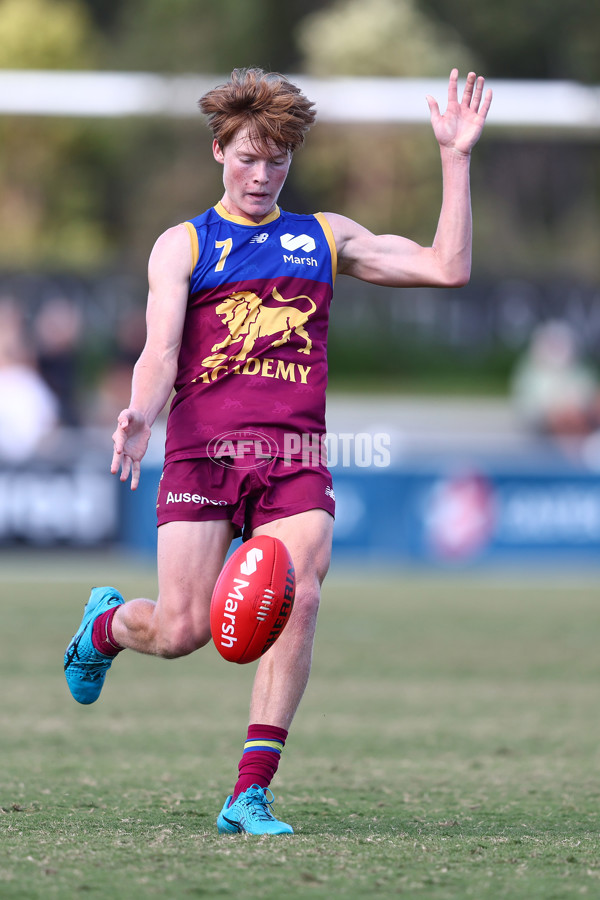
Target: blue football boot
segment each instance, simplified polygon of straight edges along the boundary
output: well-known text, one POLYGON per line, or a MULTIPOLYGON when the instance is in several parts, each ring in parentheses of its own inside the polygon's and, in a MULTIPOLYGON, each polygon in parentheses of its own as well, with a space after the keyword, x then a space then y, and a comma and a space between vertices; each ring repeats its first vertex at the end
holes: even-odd
POLYGON ((218 833, 225 834, 245 833, 254 835, 275 834, 294 834, 291 826, 276 819, 272 813, 271 808, 274 798, 271 791, 255 784, 239 795, 235 802, 230 806, 232 796, 228 797, 217 819, 218 833), (271 796, 270 800, 267 796, 267 791, 271 796))
POLYGON ((68 686, 74 699, 82 704, 90 704, 97 700, 102 689, 107 672, 114 659, 101 653, 92 644, 92 631, 94 620, 110 608, 124 603, 124 599, 118 591, 111 587, 95 587, 92 591, 89 599, 86 604, 82 621, 78 630, 70 642, 64 657, 64 669, 68 686))

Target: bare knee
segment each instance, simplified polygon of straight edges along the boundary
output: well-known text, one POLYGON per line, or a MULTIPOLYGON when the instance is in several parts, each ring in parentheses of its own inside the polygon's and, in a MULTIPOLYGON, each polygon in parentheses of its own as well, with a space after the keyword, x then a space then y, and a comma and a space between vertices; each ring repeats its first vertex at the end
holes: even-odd
POLYGON ((320 603, 320 590, 318 586, 311 586, 309 587, 300 586, 297 590, 292 613, 287 627, 289 631, 304 632, 314 631, 316 624, 320 603))
POLYGON ((181 616, 166 623, 162 623, 155 636, 155 651, 158 656, 169 659, 185 656, 206 645, 211 639, 210 628, 208 624, 201 626, 190 621, 188 617, 181 616))

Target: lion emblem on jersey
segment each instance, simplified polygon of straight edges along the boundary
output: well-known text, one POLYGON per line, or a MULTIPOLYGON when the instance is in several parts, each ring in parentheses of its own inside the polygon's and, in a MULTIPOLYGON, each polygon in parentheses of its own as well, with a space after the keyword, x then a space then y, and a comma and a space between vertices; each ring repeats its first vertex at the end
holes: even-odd
POLYGON ((301 338, 304 343, 297 352, 309 355, 312 348, 312 342, 304 326, 317 307, 314 301, 306 295, 285 299, 275 287, 270 295, 279 305, 274 307, 264 305, 262 299, 252 291, 244 291, 231 294, 217 305, 216 311, 229 333, 225 339, 211 348, 214 355, 206 358, 202 361, 203 366, 214 367, 221 364, 226 358, 237 361, 244 361, 252 354, 258 338, 275 337, 270 346, 278 347, 288 342, 293 334, 301 338), (305 311, 291 305, 299 300, 309 301, 310 308, 305 311), (222 352, 234 350, 232 355, 222 352))

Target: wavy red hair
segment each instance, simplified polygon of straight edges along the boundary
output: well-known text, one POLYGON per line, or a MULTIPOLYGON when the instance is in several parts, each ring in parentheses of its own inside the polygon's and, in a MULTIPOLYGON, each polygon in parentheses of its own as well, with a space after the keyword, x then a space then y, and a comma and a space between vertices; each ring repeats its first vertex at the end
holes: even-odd
POLYGON ((209 127, 222 150, 240 130, 247 128, 252 140, 260 147, 273 142, 281 150, 292 153, 303 143, 305 135, 312 125, 316 116, 313 103, 306 98, 299 88, 279 73, 268 73, 259 68, 239 68, 233 70, 229 81, 204 94, 198 104, 202 112, 207 118, 209 127))

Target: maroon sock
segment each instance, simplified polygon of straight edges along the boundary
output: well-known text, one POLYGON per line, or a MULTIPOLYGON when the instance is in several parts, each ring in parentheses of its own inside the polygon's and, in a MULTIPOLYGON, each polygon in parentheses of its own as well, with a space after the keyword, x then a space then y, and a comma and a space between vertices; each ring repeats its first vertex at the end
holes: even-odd
POLYGON ((239 777, 234 789, 232 802, 242 793, 255 784, 267 789, 277 770, 281 754, 288 734, 287 730, 275 726, 254 724, 249 726, 243 754, 239 764, 239 777))
POLYGON ((96 650, 106 656, 113 657, 117 655, 124 648, 115 641, 112 630, 112 619, 119 606, 115 606, 100 615, 94 620, 92 632, 92 643, 96 650))

